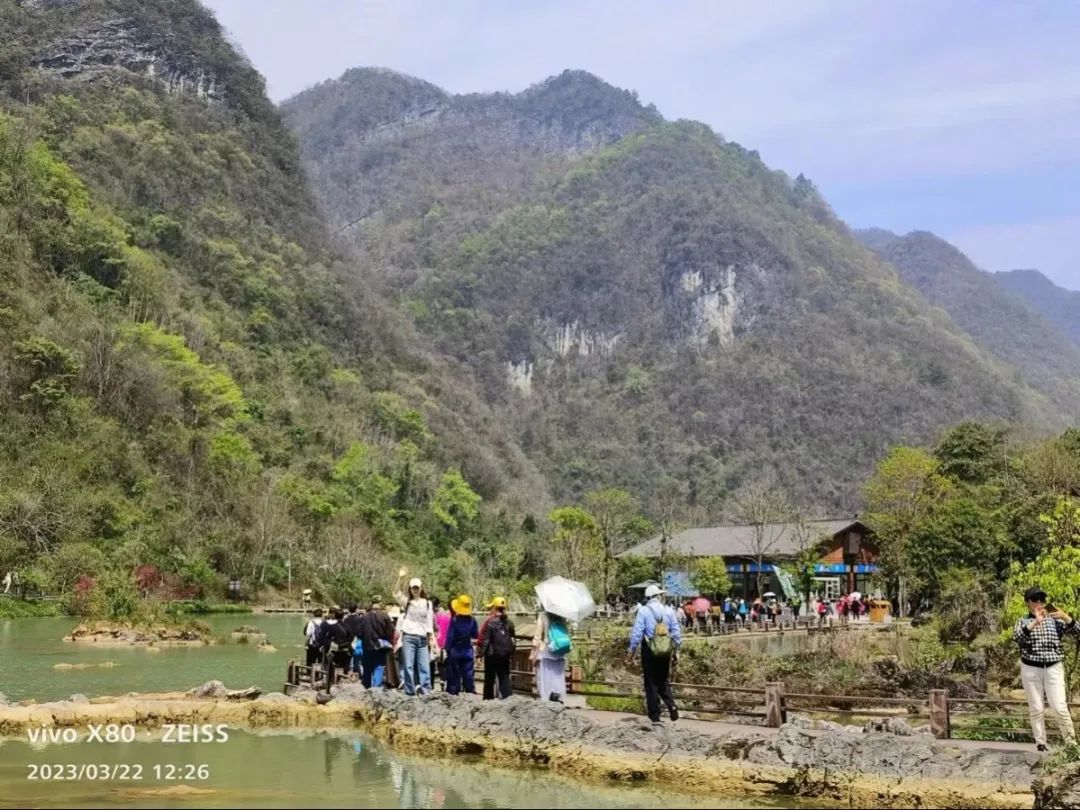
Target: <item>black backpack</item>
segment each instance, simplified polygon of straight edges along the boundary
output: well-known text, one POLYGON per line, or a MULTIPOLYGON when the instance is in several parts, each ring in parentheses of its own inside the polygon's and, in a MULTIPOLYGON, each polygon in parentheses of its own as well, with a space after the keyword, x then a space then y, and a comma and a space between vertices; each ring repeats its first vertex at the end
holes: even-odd
POLYGON ((488 653, 494 657, 501 658, 510 658, 513 654, 516 647, 514 638, 511 634, 506 620, 501 618, 494 618, 489 621, 487 631, 487 641, 488 653))

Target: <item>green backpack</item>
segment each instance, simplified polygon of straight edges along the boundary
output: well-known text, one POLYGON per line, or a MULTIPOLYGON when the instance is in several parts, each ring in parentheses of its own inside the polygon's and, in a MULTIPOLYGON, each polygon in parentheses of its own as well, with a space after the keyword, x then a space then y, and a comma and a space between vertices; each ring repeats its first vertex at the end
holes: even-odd
POLYGON ((650 608, 656 622, 654 636, 645 638, 645 643, 653 657, 658 658, 665 658, 670 657, 673 651, 673 643, 666 620, 666 616, 662 614, 659 616, 650 608))

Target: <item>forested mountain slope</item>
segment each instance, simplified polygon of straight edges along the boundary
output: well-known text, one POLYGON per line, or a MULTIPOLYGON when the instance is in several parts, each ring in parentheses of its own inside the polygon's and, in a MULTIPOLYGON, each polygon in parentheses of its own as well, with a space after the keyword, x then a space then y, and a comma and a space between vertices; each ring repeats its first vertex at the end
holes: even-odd
POLYGON ((943 309, 988 352, 1013 368, 1016 377, 1047 396, 1061 413, 1076 417, 1080 395, 1080 350, 1062 330, 1028 302, 1004 288, 993 275, 979 269, 956 247, 928 232, 918 231, 901 236, 877 229, 859 233, 859 238, 898 270, 903 280, 920 291, 930 303, 943 309))
POLYGON ((287 563, 296 584, 325 586, 329 598, 361 595, 367 584, 384 582, 401 560, 443 559, 442 568, 477 566, 511 581, 540 565, 518 527, 527 508, 542 513, 550 503, 544 480, 454 363, 434 354, 401 316, 372 293, 329 244, 293 139, 264 93, 263 80, 227 42, 212 15, 193 0, 5 0, 0 12, 0 570, 20 569, 27 584, 124 604, 137 565, 143 592, 214 593, 228 576, 242 577, 245 588, 287 583, 287 563))
POLYGON ((1065 419, 1052 402, 1019 379, 849 234, 808 180, 772 171, 753 153, 694 122, 667 122, 628 93, 571 70, 518 94, 451 96, 424 82, 382 70, 361 69, 302 93, 282 106, 330 219, 358 256, 363 271, 385 289, 447 356, 468 365, 502 418, 511 422, 526 451, 546 473, 558 497, 571 498, 599 484, 617 484, 644 495, 652 506, 673 500, 720 511, 731 494, 758 478, 774 479, 808 508, 834 512, 856 507, 858 483, 891 443, 926 441, 943 426, 968 418, 1057 424, 1065 419))
POLYGON ((1030 307, 1042 315, 1070 338, 1075 345, 1080 346, 1080 292, 1063 288, 1057 285, 1037 270, 1013 270, 995 273, 992 277, 1000 286, 1024 299, 1030 307))

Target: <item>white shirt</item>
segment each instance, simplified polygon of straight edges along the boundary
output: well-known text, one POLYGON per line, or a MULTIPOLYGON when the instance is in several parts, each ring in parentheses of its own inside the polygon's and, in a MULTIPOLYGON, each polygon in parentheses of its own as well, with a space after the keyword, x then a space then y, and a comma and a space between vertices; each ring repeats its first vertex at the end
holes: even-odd
POLYGON ((411 599, 404 605, 402 615, 398 618, 397 629, 401 635, 417 635, 421 636, 434 635, 434 612, 428 599, 411 599))

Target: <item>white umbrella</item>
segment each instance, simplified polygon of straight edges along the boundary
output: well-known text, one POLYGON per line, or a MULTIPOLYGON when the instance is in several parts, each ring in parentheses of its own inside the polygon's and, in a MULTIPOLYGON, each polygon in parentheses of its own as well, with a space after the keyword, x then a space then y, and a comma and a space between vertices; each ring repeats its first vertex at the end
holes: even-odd
POLYGON ((763 598, 775 598, 776 594, 775 593, 770 591, 764 594, 763 593, 763 598))
POLYGON ((556 575, 536 585, 535 590, 542 606, 545 611, 573 622, 579 622, 596 612, 596 605, 587 587, 582 583, 561 577, 556 575))
POLYGON ((860 600, 861 598, 861 593, 857 591, 850 593, 850 598, 854 600, 860 600))

